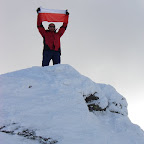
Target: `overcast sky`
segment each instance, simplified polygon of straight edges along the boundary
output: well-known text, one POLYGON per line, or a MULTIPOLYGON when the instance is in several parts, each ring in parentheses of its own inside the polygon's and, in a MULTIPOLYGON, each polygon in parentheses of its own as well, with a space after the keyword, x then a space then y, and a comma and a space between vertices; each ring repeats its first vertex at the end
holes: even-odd
MULTIPOLYGON (((109 84, 115 87, 117 91, 127 99, 128 105, 129 116, 132 121, 133 122, 139 125, 144 129, 144 119, 143 114, 144 106, 143 101, 144 103, 144 0, 11 0, 13 1, 5 0, 1 0, 0 5, 0 15, 1 19, 0 30, 0 74, 1 74, 34 66, 41 66, 43 44, 43 40, 36 27, 37 17, 36 9, 40 6, 50 9, 68 9, 70 13, 69 25, 65 33, 61 39, 62 59, 62 63, 71 65, 81 73, 98 83, 102 83, 109 84)), ((57 28, 61 26, 62 23, 56 23, 57 28)), ((46 28, 48 24, 47 22, 43 24, 46 28)))

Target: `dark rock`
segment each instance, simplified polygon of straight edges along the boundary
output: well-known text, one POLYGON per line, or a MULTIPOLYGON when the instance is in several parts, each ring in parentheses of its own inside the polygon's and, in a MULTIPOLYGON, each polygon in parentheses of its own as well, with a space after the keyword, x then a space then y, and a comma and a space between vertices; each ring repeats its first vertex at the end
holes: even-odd
POLYGON ((13 123, 11 124, 10 124, 6 126, 1 126, 0 128, 0 132, 1 132, 13 135, 17 135, 22 136, 28 139, 39 141, 39 143, 44 144, 54 144, 58 142, 57 140, 53 140, 52 138, 47 138, 40 136, 36 136, 36 134, 34 130, 26 129, 22 131, 16 132, 14 131, 20 129, 21 131, 21 127, 19 125, 15 130, 11 131, 3 129, 6 128, 12 125, 14 125, 17 123, 13 123))
POLYGON ((85 98, 86 96, 85 100, 87 104, 88 108, 90 112, 97 111, 105 111, 106 109, 105 107, 104 109, 99 106, 96 102, 98 99, 99 101, 99 97, 98 97, 94 94, 98 93, 96 92, 93 94, 91 94, 87 96, 84 95, 85 98))
POLYGON ((4 130, 0 131, 8 134, 12 134, 13 136, 14 132, 15 131, 11 131, 4 130))
POLYGON ((0 130, 6 127, 7 126, 2 126, 1 128, 0 126, 0 130))
POLYGON ((94 95, 97 93, 93 93, 95 94, 92 94, 86 97, 85 102, 86 100, 86 103, 96 100, 98 100, 100 98, 94 95))
POLYGON ((91 111, 106 111, 106 108, 102 109, 99 105, 91 104, 88 105, 89 111, 93 112, 91 111))
POLYGON ((117 111, 110 111, 110 112, 119 114, 123 115, 123 114, 117 111))

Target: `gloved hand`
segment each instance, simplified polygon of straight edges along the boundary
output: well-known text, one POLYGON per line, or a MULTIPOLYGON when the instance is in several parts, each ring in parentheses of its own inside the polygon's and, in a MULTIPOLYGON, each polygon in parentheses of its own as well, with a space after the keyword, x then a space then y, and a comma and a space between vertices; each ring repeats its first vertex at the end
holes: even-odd
POLYGON ((37 11, 36 9, 37 13, 40 11, 40 8, 41 7, 37 8, 37 11))
POLYGON ((66 15, 69 15, 69 13, 67 9, 66 11, 66 15))

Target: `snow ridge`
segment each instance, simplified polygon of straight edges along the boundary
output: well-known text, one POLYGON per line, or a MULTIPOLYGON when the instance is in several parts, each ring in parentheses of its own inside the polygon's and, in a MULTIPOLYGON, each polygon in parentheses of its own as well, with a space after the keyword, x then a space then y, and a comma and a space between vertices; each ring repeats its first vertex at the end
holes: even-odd
MULTIPOLYGON (((71 144, 75 143, 80 144, 89 144, 93 143, 106 144, 144 144, 144 133, 139 126, 132 124, 128 117, 127 104, 126 99, 115 90, 112 86, 104 84, 99 84, 82 75, 69 65, 61 65, 45 67, 34 67, 6 74, 0 76, 0 139, 5 143, 5 137, 1 131, 13 131, 14 134, 30 130, 34 134, 35 138, 41 137, 54 139, 59 144, 71 144), (17 125, 20 128, 13 128, 17 125)), ((14 143, 10 140, 10 144, 19 143, 23 140, 23 144, 31 144, 31 141, 16 138, 14 143)), ((38 144, 41 141, 37 141, 38 144)))

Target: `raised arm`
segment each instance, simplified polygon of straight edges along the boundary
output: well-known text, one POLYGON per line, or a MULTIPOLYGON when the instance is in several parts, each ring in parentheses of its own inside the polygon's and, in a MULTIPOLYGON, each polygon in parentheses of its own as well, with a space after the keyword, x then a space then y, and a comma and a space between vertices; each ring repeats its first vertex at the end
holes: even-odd
MULTIPOLYGON (((46 32, 42 24, 42 22, 40 22, 40 17, 38 13, 37 20, 37 27, 39 31, 43 38, 44 37, 45 37, 46 32)), ((36 11, 37 11, 37 14, 40 10, 40 9, 39 7, 36 11)))
POLYGON ((63 24, 60 28, 58 32, 58 33, 60 36, 61 37, 64 33, 67 27, 68 23, 69 13, 66 11, 65 19, 63 24))

